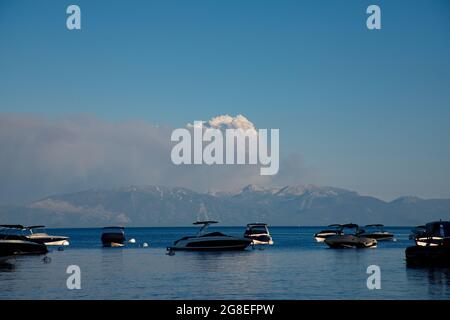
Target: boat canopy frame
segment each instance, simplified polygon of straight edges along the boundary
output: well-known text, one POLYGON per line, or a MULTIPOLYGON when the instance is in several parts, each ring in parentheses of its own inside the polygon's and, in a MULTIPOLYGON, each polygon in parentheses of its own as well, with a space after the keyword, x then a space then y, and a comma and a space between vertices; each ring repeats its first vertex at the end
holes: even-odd
POLYGON ((193 223, 193 225, 203 225, 197 233, 196 237, 197 236, 201 236, 205 234, 207 229, 208 229, 209 225, 213 224, 217 224, 218 222, 219 221, 207 220, 205 221, 198 221, 193 223))

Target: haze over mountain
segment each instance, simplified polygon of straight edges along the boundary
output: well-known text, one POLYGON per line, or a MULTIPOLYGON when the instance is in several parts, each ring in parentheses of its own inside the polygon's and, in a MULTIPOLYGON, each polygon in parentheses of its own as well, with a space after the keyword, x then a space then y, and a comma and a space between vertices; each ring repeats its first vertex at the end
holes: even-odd
POLYGON ((222 225, 244 225, 250 222, 264 222, 274 225, 322 225, 351 222, 362 224, 381 223, 388 225, 419 225, 431 220, 450 218, 450 199, 434 199, 426 200, 415 197, 402 197, 388 203, 373 197, 360 195, 356 192, 332 187, 322 187, 311 185, 288 186, 276 188, 267 188, 254 185, 249 185, 242 189, 234 191, 211 191, 207 193, 200 193, 184 188, 176 187, 172 188, 160 186, 130 186, 114 189, 93 189, 74 193, 51 196, 24 206, 0 206, 1 223, 40 224, 55 227, 89 227, 116 224, 128 226, 189 226, 194 220, 213 219, 220 221, 222 225))

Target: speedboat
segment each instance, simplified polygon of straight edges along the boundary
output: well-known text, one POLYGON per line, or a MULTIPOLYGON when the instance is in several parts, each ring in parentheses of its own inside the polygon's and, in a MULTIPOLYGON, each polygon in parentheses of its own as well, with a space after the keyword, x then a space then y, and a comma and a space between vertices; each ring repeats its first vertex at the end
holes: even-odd
POLYGON ((331 224, 333 225, 329 225, 327 229, 326 229, 314 234, 314 237, 317 242, 324 242, 328 237, 338 235, 342 235, 343 233, 341 224, 331 224))
POLYGON ((363 237, 358 235, 359 231, 359 226, 355 224, 346 224, 341 226, 344 234, 331 236, 325 239, 325 243, 331 248, 375 248, 377 245, 377 240, 372 238, 363 237))
POLYGON ((246 249, 252 242, 252 240, 247 238, 243 238, 226 235, 220 232, 214 232, 208 233, 207 228, 212 224, 219 223, 216 221, 200 221, 193 224, 196 225, 203 225, 195 236, 186 236, 174 242, 173 246, 167 248, 170 252, 174 250, 197 251, 219 251, 242 250, 246 249))
POLYGON ((420 232, 415 235, 414 240, 417 246, 430 247, 435 247, 445 245, 443 244, 450 241, 450 222, 446 221, 440 221, 438 222, 432 222, 425 225, 424 229, 420 232))
POLYGON ((65 236, 48 235, 45 230, 45 226, 30 226, 25 229, 29 230, 30 234, 26 236, 29 240, 35 242, 47 245, 48 246, 65 246, 69 245, 69 238, 65 236))
POLYGON ((126 240, 125 236, 124 227, 113 226, 111 227, 107 227, 103 228, 103 232, 101 237, 102 245, 105 247, 123 247, 126 240))
POLYGON ((426 224, 425 231, 418 234, 414 240, 417 245, 408 247, 405 251, 406 261, 408 266, 441 266, 450 267, 450 221, 440 221, 438 222, 433 222, 426 224))
POLYGON ((268 225, 263 223, 253 223, 251 224, 247 224, 247 226, 246 230, 244 234, 244 238, 247 238, 251 240, 253 245, 273 245, 273 240, 270 234, 268 229, 268 225))
POLYGON ((46 245, 34 242, 29 240, 23 233, 27 229, 21 225, 0 225, 0 257, 4 260, 17 255, 34 254, 44 254, 48 252, 46 245))
POLYGON ((389 232, 384 230, 384 225, 380 224, 371 224, 365 226, 364 229, 360 229, 358 235, 363 237, 375 239, 378 241, 392 241, 394 240, 394 236, 393 234, 389 232))

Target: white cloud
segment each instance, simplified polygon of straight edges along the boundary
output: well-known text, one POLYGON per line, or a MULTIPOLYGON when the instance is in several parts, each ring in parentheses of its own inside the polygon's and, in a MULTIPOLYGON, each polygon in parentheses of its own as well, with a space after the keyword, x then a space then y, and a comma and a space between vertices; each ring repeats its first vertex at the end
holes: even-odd
MULTIPOLYGON (((207 121, 203 123, 203 128, 221 129, 219 130, 233 129, 254 130, 256 133, 256 128, 252 122, 248 120, 245 116, 239 114, 239 115, 233 117, 229 115, 222 115, 214 117, 207 121)), ((195 126, 189 123, 187 126, 188 128, 192 128, 195 126)))
POLYGON ((254 124, 250 121, 243 115, 237 115, 236 117, 232 117, 228 115, 221 115, 210 119, 207 123, 207 127, 218 129, 241 129, 246 130, 251 129, 256 130, 254 124))

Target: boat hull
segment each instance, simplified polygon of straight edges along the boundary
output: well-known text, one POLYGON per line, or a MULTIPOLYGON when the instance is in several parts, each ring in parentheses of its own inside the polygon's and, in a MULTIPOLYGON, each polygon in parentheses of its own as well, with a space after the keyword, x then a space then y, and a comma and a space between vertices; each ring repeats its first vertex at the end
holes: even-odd
POLYGON ((378 241, 392 241, 394 240, 394 236, 392 233, 386 232, 375 232, 371 233, 363 233, 359 235, 359 236, 367 238, 375 239, 378 241))
POLYGON ((186 240, 182 240, 175 243, 174 246, 168 248, 168 250, 185 251, 237 251, 244 250, 253 242, 249 239, 229 238, 224 239, 224 238, 217 239, 200 237, 198 238, 193 238, 186 240))
POLYGON ((317 233, 314 235, 314 239, 318 242, 323 242, 330 237, 337 236, 341 234, 336 231, 336 232, 331 231, 329 232, 321 232, 317 233))
POLYGON ((331 231, 322 231, 314 235, 314 239, 318 242, 323 242, 328 238, 334 236, 335 236, 343 234, 338 231, 334 231, 330 230, 331 231))
POLYGON ((42 244, 49 246, 65 246, 69 245, 69 239, 68 237, 60 236, 40 236, 36 237, 32 236, 28 236, 29 241, 30 241, 42 244))
POLYGON ((261 234, 259 235, 245 235, 244 237, 250 240, 251 240, 251 244, 256 245, 273 245, 273 241, 271 236, 266 234, 261 234))
POLYGON ((54 241, 44 242, 45 245, 50 246, 66 246, 70 245, 69 241, 67 240, 58 240, 54 241))
POLYGON ((125 242, 125 238, 124 234, 118 233, 105 233, 101 235, 101 240, 103 247, 123 247, 125 242))
POLYGON ((32 242, 23 240, 0 240, 0 256, 6 257, 9 256, 21 255, 36 254, 46 254, 48 251, 45 245, 32 242))
POLYGON ((352 235, 340 235, 338 236, 333 236, 326 238, 325 243, 331 248, 339 249, 342 248, 375 248, 377 244, 377 240, 371 238, 359 237, 352 235))
POLYGON ((435 266, 450 267, 450 247, 444 246, 430 246, 426 247, 422 246, 412 246, 405 249, 406 262, 408 266, 435 266))

